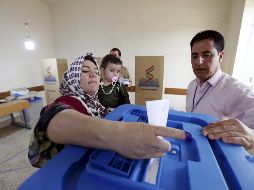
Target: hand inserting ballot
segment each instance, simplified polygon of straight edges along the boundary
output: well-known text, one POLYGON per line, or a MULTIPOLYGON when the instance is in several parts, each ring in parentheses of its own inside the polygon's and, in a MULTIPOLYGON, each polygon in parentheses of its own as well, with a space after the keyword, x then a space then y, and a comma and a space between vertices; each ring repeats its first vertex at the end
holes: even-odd
POLYGON ((191 141, 192 139, 191 134, 179 129, 165 127, 150 125, 142 122, 136 123, 125 123, 121 122, 121 126, 116 129, 119 130, 118 142, 118 146, 114 150, 118 152, 124 156, 131 158, 145 159, 150 158, 155 158, 163 156, 167 152, 171 150, 171 144, 167 141, 158 137, 158 136, 176 138, 182 140, 191 141))

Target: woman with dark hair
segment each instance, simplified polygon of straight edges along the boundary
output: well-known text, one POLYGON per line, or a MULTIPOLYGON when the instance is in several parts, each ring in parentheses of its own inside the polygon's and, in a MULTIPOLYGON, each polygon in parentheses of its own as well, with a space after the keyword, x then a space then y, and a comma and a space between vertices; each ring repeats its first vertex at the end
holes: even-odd
POLYGON ((35 128, 30 141, 28 156, 31 163, 34 167, 41 167, 63 149, 66 144, 71 144, 85 147, 112 150, 130 158, 137 158, 142 159, 162 156, 171 149, 171 144, 167 141, 156 137, 158 136, 171 137, 182 139, 186 139, 186 132, 177 129, 154 126, 139 122, 134 122, 130 123, 101 119, 107 114, 107 110, 102 106, 98 100, 98 91, 100 79, 100 74, 96 59, 89 53, 78 58, 72 63, 67 71, 64 75, 60 90, 62 96, 53 103, 42 109, 40 118, 35 128))

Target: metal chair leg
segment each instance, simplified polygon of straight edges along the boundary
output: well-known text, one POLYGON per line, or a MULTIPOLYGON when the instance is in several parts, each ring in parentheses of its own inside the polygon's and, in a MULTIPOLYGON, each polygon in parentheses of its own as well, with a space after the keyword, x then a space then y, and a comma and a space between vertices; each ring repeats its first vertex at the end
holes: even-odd
POLYGON ((28 126, 27 120, 25 112, 25 110, 22 110, 23 118, 24 118, 25 128, 30 129, 32 128, 28 126))

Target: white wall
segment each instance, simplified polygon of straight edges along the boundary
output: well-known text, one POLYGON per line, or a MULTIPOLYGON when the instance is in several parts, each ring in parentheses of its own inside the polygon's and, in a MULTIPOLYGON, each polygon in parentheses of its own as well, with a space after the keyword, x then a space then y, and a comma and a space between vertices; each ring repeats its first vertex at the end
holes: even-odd
MULTIPOLYGON (((190 50, 189 43, 192 37, 198 32, 205 29, 213 29, 221 31, 227 38, 230 19, 234 19, 233 11, 241 13, 241 7, 234 6, 236 2, 241 4, 244 0, 155 0, 103 0, 43 0, 0 0, 0 21, 1 25, 0 46, 0 62, 1 66, 0 75, 0 92, 7 91, 13 88, 26 86, 28 87, 42 84, 40 65, 40 59, 51 57, 68 58, 69 63, 84 51, 90 51, 94 52, 96 56, 105 56, 113 46, 122 49, 124 63, 129 69, 133 82, 135 74, 135 56, 148 55, 161 55, 165 56, 164 87, 186 88, 190 80, 194 78, 190 63, 190 50), (25 33, 24 22, 29 22, 29 28, 30 34, 38 46, 35 51, 31 52, 25 50, 23 44, 25 33)), ((172 106, 178 109, 184 109, 185 101, 185 96, 178 96, 164 95, 170 98, 172 106)), ((134 94, 131 92, 131 98, 133 103, 134 94)), ((232 56, 229 53, 225 56, 232 56)))
MULTIPOLYGON (((75 0, 71 1, 67 0, 60 1, 53 1, 52 6, 52 15, 54 27, 56 50, 56 57, 67 57, 70 62, 83 51, 90 51, 94 52, 96 56, 103 56, 108 53, 111 48, 116 47, 120 48, 122 52, 124 64, 129 68, 131 76, 134 82, 135 70, 135 56, 148 55, 161 55, 165 56, 164 87, 187 88, 188 83, 194 78, 191 67, 190 60, 190 50, 189 43, 194 34, 202 30, 209 29, 214 29, 226 34, 231 8, 231 0, 163 0, 109 0, 105 1, 97 0, 75 0)), ((185 109, 185 96, 176 97, 165 95, 166 98, 170 98, 173 107, 183 110, 185 109)), ((133 94, 130 95, 133 99, 133 94)))
POLYGON ((40 64, 41 58, 50 57, 54 57, 55 55, 52 31, 51 12, 48 4, 39 0, 0 0, 0 21, 1 25, 0 46, 0 92, 8 91, 13 88, 28 87, 42 85, 42 78, 40 64), (29 51, 25 49, 24 44, 26 33, 24 23, 29 22, 29 34, 36 44, 36 49, 33 51, 29 51))
POLYGON ((225 39, 225 56, 223 62, 221 66, 222 70, 230 74, 230 76, 233 72, 233 71, 235 60, 236 53, 239 39, 240 32, 242 21, 245 3, 245 0, 232 0, 232 2, 230 8, 228 25, 226 34, 225 39))
MULTIPOLYGON (((0 23, 1 23, 0 40, 0 92, 4 92, 16 88, 37 86, 42 84, 42 79, 40 63, 41 58, 50 57, 54 57, 54 51, 52 31, 51 12, 48 4, 39 0, 0 0, 0 23), (36 44, 36 49, 33 51, 29 51, 25 49, 24 44, 26 33, 24 23, 29 22, 29 34, 36 44)), ((45 104, 45 96, 44 92, 41 92, 36 95, 43 98, 44 106, 45 104)), ((10 117, 1 117, 0 121, 4 121, 10 117)))
POLYGON ((246 0, 246 4, 245 5, 243 18, 241 27, 239 43, 238 42, 237 54, 235 60, 235 64, 233 72, 233 76, 238 79, 242 82, 246 84, 251 86, 252 84, 249 79, 254 75, 254 68, 253 64, 254 58, 253 59, 254 35, 254 24, 253 26, 254 20, 254 0, 246 0))

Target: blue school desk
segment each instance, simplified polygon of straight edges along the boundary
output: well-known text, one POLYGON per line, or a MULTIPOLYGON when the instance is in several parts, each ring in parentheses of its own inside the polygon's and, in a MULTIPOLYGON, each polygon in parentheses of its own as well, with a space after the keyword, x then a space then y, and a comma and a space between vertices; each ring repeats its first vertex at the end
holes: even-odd
MULTIPOLYGON (((228 189, 237 190, 241 189, 248 190, 254 189, 254 157, 248 154, 243 147, 235 145, 226 144, 221 141, 210 141, 200 133, 201 128, 211 122, 215 121, 215 119, 206 115, 182 112, 170 110, 168 119, 167 126, 182 129, 191 133, 195 139, 191 142, 179 141, 179 140, 168 138, 172 145, 174 151, 167 153, 160 161, 158 172, 155 185, 144 182, 144 177, 148 169, 149 160, 134 160, 126 158, 114 152, 110 151, 90 149, 74 146, 68 146, 44 166, 27 179, 19 188, 19 190, 93 190, 101 189, 106 190, 128 190, 132 189, 137 190, 205 190, 223 190, 228 189)), ((126 105, 122 105, 109 114, 106 118, 110 120, 131 122, 135 121, 142 122, 147 122, 146 108, 142 106, 126 105)))

